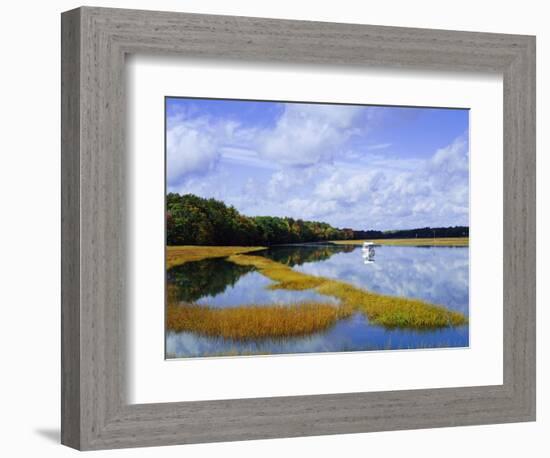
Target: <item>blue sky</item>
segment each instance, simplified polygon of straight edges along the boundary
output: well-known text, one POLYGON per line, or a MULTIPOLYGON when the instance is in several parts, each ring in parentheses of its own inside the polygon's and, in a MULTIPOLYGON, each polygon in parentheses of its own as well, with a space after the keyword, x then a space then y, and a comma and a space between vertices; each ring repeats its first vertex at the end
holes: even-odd
POLYGON ((192 194, 221 200, 248 216, 266 215, 283 216, 328 222, 334 226, 358 229, 400 229, 428 226, 469 225, 469 171, 468 110, 433 108, 391 107, 172 98, 166 98, 167 145, 167 191, 192 194))

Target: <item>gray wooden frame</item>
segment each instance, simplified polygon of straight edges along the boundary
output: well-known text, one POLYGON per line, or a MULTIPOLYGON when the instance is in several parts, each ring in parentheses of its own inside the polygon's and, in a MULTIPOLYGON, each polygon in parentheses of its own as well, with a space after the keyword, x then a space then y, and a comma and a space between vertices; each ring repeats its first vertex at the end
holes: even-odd
POLYGON ((527 36, 236 17, 82 7, 62 14, 62 443, 81 450, 346 433, 526 421, 535 420, 535 37, 527 36), (126 220, 125 77, 125 54, 148 53, 279 62, 480 71, 502 73, 504 82, 504 385, 452 388, 136 405, 127 404, 125 394, 126 220))

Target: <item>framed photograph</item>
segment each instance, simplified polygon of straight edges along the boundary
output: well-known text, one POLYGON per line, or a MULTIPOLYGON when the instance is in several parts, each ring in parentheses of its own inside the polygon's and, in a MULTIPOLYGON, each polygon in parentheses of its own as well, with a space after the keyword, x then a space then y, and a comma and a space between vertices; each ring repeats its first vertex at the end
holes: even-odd
POLYGON ((83 450, 527 421, 535 420, 535 37, 527 36, 82 7, 62 14, 62 443, 83 450))
POLYGON ((469 109, 405 107, 166 97, 166 269, 166 358, 173 358, 462 347, 469 347, 468 309, 469 305, 469 109))

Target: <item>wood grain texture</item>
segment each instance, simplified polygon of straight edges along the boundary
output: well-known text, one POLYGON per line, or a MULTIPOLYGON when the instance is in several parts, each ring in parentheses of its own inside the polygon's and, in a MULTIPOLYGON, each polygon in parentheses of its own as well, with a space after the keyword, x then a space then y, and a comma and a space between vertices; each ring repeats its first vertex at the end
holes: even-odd
POLYGON ((62 14, 62 87, 63 237, 62 313, 63 443, 77 449, 95 449, 360 432, 534 420, 535 410, 535 38, 526 36, 219 16, 84 7, 62 14), (128 405, 125 395, 125 357, 127 265, 126 230, 127 177, 124 58, 128 53, 171 54, 186 57, 215 58, 282 63, 365 67, 374 66, 503 73, 504 80, 504 285, 504 385, 494 386, 267 398, 159 404, 128 405))
POLYGON ((80 28, 78 11, 66 13, 62 21, 61 40, 61 87, 62 91, 61 110, 62 121, 61 142, 61 185, 61 235, 62 239, 61 248, 62 263, 61 278, 62 323, 61 330, 61 408, 62 412, 61 435, 62 443, 78 448, 80 444, 80 338, 80 302, 79 298, 80 290, 79 268, 80 268, 79 238, 80 228, 79 188, 80 176, 79 152, 80 148, 80 41, 79 36, 80 28))

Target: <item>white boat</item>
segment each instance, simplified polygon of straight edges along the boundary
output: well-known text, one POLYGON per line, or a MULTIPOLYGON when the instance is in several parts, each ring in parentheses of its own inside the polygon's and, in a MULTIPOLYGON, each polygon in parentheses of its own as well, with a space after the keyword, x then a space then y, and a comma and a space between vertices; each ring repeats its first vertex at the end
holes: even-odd
POLYGON ((362 247, 362 254, 365 264, 368 264, 374 262, 375 249, 374 248, 374 243, 372 242, 364 241, 362 247))

